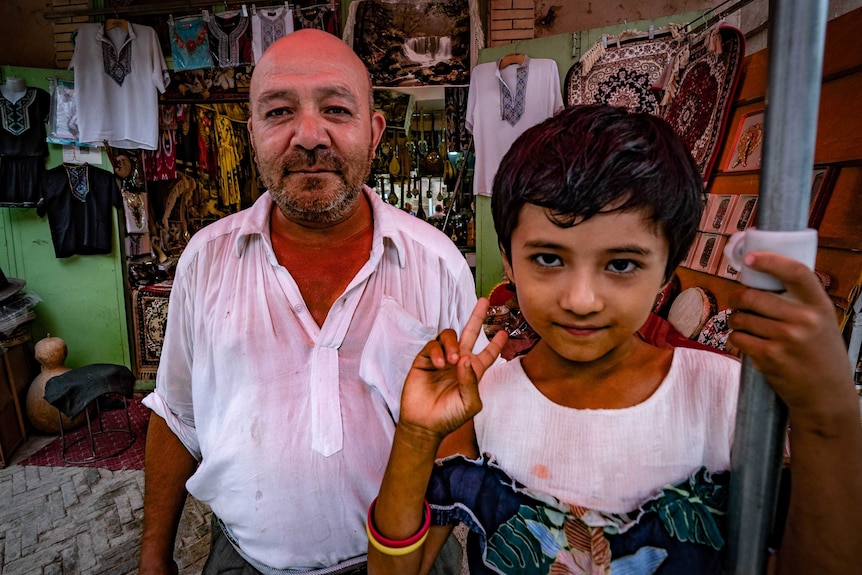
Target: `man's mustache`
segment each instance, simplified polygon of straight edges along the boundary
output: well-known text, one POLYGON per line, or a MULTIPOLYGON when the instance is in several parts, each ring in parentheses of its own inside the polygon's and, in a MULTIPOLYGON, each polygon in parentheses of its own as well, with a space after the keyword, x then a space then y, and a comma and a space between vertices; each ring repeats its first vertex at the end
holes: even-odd
POLYGON ((301 171, 313 168, 325 171, 334 171, 341 172, 343 164, 342 158, 331 150, 323 149, 315 149, 311 150, 294 150, 283 160, 282 167, 283 174, 287 176, 290 172, 301 171))

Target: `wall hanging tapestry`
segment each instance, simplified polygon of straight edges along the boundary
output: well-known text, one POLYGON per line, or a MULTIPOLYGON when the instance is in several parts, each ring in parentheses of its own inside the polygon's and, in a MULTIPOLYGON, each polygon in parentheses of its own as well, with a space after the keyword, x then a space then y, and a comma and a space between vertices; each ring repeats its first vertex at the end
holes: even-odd
POLYGON ((738 29, 728 26, 721 26, 706 33, 700 40, 692 43, 689 61, 682 74, 676 94, 668 106, 664 117, 682 138, 689 148, 701 172, 704 181, 708 180, 715 163, 729 116, 730 106, 738 84, 745 48, 744 36, 738 29))
POLYGON ((605 49, 602 43, 597 44, 568 70, 565 82, 565 96, 567 105, 598 103, 624 107, 632 111, 660 115, 660 94, 654 89, 680 46, 680 42, 669 36, 660 38, 637 40, 630 40, 617 46, 612 43, 605 49))
POLYGON ((132 289, 134 331, 136 364, 136 378, 144 380, 151 380, 155 378, 160 358, 166 324, 170 287, 166 286, 155 285, 132 289))
POLYGON ((475 0, 417 0, 413 2, 402 2, 391 0, 359 0, 352 3, 345 29, 345 40, 368 66, 375 86, 468 85, 471 66, 482 44, 481 31, 475 0))

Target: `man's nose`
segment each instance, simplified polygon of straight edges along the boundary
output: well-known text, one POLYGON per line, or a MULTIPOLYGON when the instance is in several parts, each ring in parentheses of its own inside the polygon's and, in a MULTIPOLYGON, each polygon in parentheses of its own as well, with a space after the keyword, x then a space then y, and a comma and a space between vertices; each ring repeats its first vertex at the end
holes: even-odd
POLYGON ((328 148, 331 144, 331 140, 323 120, 318 113, 308 111, 299 113, 294 122, 294 130, 292 144, 307 150, 313 150, 319 148, 328 148))

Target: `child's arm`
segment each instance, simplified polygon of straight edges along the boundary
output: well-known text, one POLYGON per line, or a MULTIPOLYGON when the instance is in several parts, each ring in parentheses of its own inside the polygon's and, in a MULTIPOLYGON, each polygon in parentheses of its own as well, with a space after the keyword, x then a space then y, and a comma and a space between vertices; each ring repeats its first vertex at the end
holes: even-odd
POLYGON ((747 288, 731 296, 730 305, 739 311, 729 316, 730 341, 749 357, 788 407, 791 430, 791 494, 787 523, 778 557, 779 573, 859 573, 859 544, 862 539, 862 429, 857 396, 854 389, 847 352, 836 321, 833 305, 814 274, 799 262, 774 254, 756 251, 746 256, 746 265, 778 277, 788 290, 782 295, 747 288))
MULTIPOLYGON (((463 426, 482 408, 477 383, 486 370, 498 357, 507 338, 505 331, 501 330, 481 353, 473 355, 472 350, 482 326, 489 303, 483 297, 477 304, 463 331, 460 342, 453 330, 445 330, 435 340, 428 343, 416 358, 406 379, 402 394, 400 416, 396 429, 389 461, 373 511, 373 524, 381 536, 396 541, 406 540, 418 533, 425 519, 425 494, 436 457, 443 439, 457 429, 460 433, 473 428, 463 426)), ((368 568, 371 575, 389 574, 404 575, 428 572, 451 527, 433 527, 424 545, 407 555, 393 556, 381 552, 371 544, 368 550, 368 568)))

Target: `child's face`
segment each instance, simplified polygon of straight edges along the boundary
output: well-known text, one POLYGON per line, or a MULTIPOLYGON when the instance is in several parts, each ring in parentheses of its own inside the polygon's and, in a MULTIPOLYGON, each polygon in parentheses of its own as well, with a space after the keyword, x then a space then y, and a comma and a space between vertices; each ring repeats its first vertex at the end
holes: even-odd
POLYGON ((645 322, 664 283, 664 275, 668 254, 668 244, 660 229, 647 219, 643 211, 628 211, 599 214, 570 228, 562 228, 549 221, 544 209, 527 203, 520 213, 519 222, 512 235, 510 259, 504 263, 508 276, 516 285, 518 302, 527 321, 557 356, 569 361, 590 362, 626 352, 634 334, 645 322))

